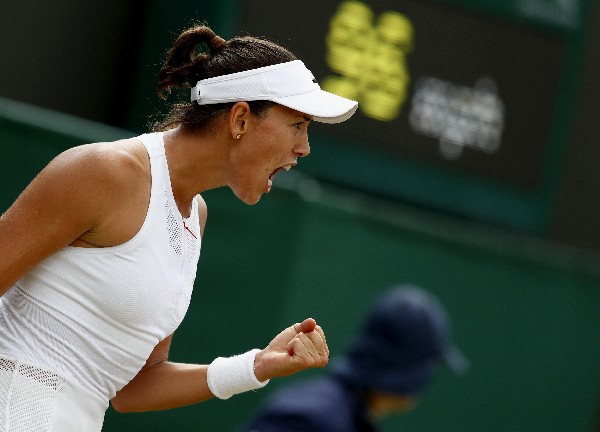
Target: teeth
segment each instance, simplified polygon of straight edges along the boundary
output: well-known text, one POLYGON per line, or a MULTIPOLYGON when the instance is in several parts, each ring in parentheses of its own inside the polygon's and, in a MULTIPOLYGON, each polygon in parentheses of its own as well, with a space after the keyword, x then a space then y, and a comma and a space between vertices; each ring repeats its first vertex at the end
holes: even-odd
POLYGON ((292 166, 291 165, 287 165, 282 168, 285 169, 287 171, 289 171, 290 170, 292 166))

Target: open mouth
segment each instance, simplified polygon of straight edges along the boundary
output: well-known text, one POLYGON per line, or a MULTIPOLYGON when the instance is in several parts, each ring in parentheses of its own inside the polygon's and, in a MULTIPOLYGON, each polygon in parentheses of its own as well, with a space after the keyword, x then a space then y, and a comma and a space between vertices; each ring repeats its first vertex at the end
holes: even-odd
POLYGON ((269 192, 271 189, 273 184, 273 180, 277 173, 278 173, 283 170, 289 171, 295 164, 289 164, 281 167, 279 167, 272 172, 269 176, 267 183, 266 191, 269 192))

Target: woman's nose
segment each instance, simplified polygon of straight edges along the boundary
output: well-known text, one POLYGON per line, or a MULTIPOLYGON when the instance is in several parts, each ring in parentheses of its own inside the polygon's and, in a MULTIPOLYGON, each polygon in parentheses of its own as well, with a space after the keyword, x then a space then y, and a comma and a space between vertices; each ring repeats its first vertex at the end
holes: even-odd
POLYGON ((309 155, 310 153, 310 146, 308 140, 309 139, 306 139, 302 141, 302 143, 297 145, 295 149, 295 153, 297 154, 301 157, 305 157, 309 155))

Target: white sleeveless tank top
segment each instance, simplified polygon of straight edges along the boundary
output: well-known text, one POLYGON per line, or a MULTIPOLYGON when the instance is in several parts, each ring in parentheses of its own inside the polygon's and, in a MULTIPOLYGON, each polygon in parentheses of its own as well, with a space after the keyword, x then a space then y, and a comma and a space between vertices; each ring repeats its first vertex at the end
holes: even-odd
POLYGON ((162 133, 139 135, 149 154, 152 180, 150 203, 143 226, 133 238, 121 245, 103 248, 65 247, 41 262, 15 284, 0 300, 0 357, 30 364, 52 371, 89 391, 105 404, 139 372, 157 343, 173 332, 180 324, 188 308, 195 278, 201 243, 197 203, 194 199, 190 218, 183 219, 173 198, 162 133))

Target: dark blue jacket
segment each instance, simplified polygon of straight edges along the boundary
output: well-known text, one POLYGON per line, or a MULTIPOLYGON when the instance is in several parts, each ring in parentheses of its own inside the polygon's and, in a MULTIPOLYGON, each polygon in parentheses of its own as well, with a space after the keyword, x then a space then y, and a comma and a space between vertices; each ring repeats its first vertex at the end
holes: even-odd
POLYGON ((247 424, 240 428, 237 432, 376 432, 375 426, 368 416, 363 390, 344 382, 333 376, 327 376, 297 383, 276 392, 267 399, 247 424))

